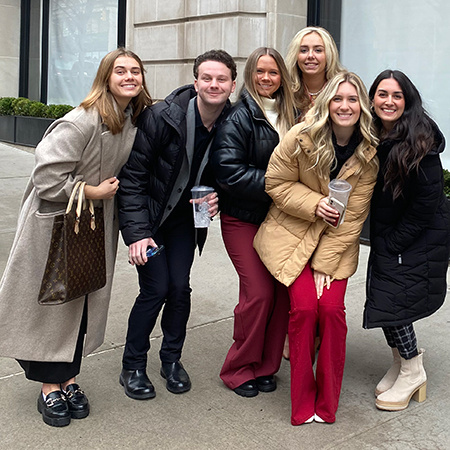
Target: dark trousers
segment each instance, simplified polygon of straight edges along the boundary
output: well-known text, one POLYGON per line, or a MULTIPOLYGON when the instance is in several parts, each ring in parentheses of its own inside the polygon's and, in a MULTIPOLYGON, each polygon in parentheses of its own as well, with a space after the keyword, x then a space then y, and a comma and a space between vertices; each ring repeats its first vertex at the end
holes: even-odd
POLYGON ((221 213, 221 226, 223 239, 229 256, 239 276, 239 301, 234 310, 234 342, 227 355, 220 374, 221 379, 230 389, 234 389, 243 383, 261 376, 272 375, 278 371, 282 357, 282 352, 287 329, 289 314, 289 298, 287 288, 276 280, 266 268, 253 247, 253 241, 259 225, 247 223, 228 215, 221 213))
MULTIPOLYGON (((54 384, 60 384, 75 377, 79 374, 81 365, 84 341, 87 328, 87 296, 86 296, 81 324, 73 360, 72 362, 47 362, 20 360, 17 360, 24 371, 27 379, 43 383, 54 384)), ((50 308, 59 306, 43 306, 50 308)))
POLYGON ((127 370, 145 369, 147 364, 147 354, 150 348, 150 336, 160 312, 163 307, 161 326, 163 334, 163 340, 160 352, 160 358, 162 362, 175 362, 180 359, 185 338, 187 322, 189 317, 191 300, 190 273, 194 257, 195 245, 195 231, 191 214, 182 216, 171 217, 162 225, 154 237, 156 243, 165 247, 160 255, 150 258, 145 265, 137 266, 140 291, 129 316, 127 335, 123 358, 123 368, 127 370))

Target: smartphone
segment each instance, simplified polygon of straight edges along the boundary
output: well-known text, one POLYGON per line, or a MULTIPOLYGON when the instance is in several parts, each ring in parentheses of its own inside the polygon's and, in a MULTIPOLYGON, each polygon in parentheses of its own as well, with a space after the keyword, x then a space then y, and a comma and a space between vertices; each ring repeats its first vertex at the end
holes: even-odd
POLYGON ((164 245, 159 245, 161 246, 152 247, 148 247, 146 253, 146 255, 148 258, 159 255, 164 249, 164 245))
POLYGON ((336 199, 330 196, 329 201, 329 205, 331 206, 338 211, 339 215, 335 220, 331 222, 327 220, 324 219, 324 221, 334 228, 338 228, 341 223, 343 222, 345 213, 346 207, 343 203, 336 199))

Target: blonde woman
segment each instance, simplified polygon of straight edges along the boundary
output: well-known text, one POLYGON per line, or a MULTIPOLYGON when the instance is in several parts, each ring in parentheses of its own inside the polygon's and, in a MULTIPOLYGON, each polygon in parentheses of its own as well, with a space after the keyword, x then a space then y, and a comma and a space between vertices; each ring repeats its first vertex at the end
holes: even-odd
POLYGON ((80 419, 87 417, 90 408, 87 398, 74 379, 80 371, 82 355, 90 353, 103 343, 117 246, 118 226, 115 211, 115 196, 120 182, 116 177, 131 151, 135 133, 134 123, 142 110, 152 102, 145 84, 143 65, 138 55, 121 48, 107 54, 101 62, 90 92, 80 106, 52 124, 35 151, 36 164, 24 196, 17 232, 0 287, 0 355, 18 359, 28 379, 43 383, 37 406, 46 425, 59 427, 69 425, 71 418, 80 419), (73 187, 79 180, 86 181, 85 195, 104 208, 107 273, 107 283, 105 287, 84 297, 56 306, 43 306, 38 304, 37 299, 46 263, 51 237, 53 218, 64 210, 73 187))
POLYGON ((358 263, 359 235, 368 212, 378 166, 375 147, 377 142, 372 131, 372 122, 367 93, 361 79, 353 73, 342 72, 330 80, 303 122, 293 127, 273 153, 266 174, 266 190, 274 202, 255 239, 255 247, 261 259, 274 277, 288 288, 291 305, 288 334, 290 343, 292 424, 297 425, 314 421, 333 423, 338 405, 345 361, 346 325, 344 297, 348 279, 355 271, 358 263), (337 228, 330 227, 323 219, 332 222, 338 217, 338 212, 328 204, 328 182, 336 178, 346 180, 352 187, 344 222, 337 228), (318 329, 321 342, 314 374, 314 342, 318 329))
POLYGON ((339 61, 339 54, 335 43, 329 32, 323 28, 319 27, 306 27, 297 33, 289 45, 286 60, 286 65, 293 82, 293 89, 295 105, 298 112, 298 121, 302 121, 305 114, 313 104, 318 95, 322 92, 328 80, 344 69, 339 61))
POLYGON ((265 193, 264 182, 265 170, 273 150, 294 123, 294 109, 289 77, 282 56, 273 48, 261 47, 252 52, 246 63, 244 74, 244 86, 240 94, 240 99, 218 130, 213 144, 211 161, 219 188, 222 236, 228 253, 239 276, 240 285, 239 300, 234 312, 234 342, 229 351, 220 374, 224 383, 237 394, 246 397, 254 397, 260 392, 270 392, 276 389, 276 382, 273 376, 279 369, 287 326, 289 304, 286 288, 276 281, 264 266, 253 248, 253 239, 270 206, 271 198, 265 193))

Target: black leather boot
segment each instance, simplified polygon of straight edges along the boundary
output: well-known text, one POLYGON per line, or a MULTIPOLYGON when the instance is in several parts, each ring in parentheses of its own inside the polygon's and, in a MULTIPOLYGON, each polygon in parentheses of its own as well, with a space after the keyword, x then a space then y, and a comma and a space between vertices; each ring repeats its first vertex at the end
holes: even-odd
POLYGON ((129 370, 123 369, 120 376, 119 382, 124 388, 126 395, 133 399, 142 400, 154 398, 156 395, 154 387, 148 377, 145 370, 129 370))
POLYGON ((162 363, 160 373, 162 377, 166 379, 166 387, 169 392, 176 394, 184 393, 191 389, 191 384, 189 376, 186 371, 182 366, 181 362, 178 361, 173 363, 162 363))

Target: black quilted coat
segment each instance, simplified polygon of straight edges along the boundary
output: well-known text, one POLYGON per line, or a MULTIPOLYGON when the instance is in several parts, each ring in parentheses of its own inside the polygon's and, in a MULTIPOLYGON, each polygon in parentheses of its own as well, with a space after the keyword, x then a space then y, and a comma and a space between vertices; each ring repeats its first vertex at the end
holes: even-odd
POLYGON ((234 105, 229 114, 219 127, 211 149, 211 163, 219 188, 219 202, 221 211, 242 221, 258 225, 262 223, 266 216, 272 200, 265 191, 265 174, 271 154, 279 142, 279 135, 267 120, 259 107, 248 92, 244 88, 239 102, 234 105))
POLYGON ((450 213, 449 202, 443 194, 443 174, 439 155, 444 149, 445 143, 441 132, 436 128, 436 146, 420 163, 418 173, 412 173, 403 190, 403 196, 394 202, 391 193, 387 191, 383 192, 384 180, 384 168, 387 157, 395 142, 386 140, 378 148, 378 155, 380 162, 380 170, 372 201, 370 228, 371 250, 368 263, 367 294, 364 315, 364 328, 399 326, 408 324, 432 314, 442 306, 446 293, 446 277, 450 248, 450 213))
MULTIPOLYGON (((154 236, 160 226, 164 215, 172 211, 175 205, 170 204, 170 195, 175 188, 182 193, 183 186, 175 186, 186 151, 186 114, 190 100, 197 95, 193 85, 186 85, 175 90, 164 101, 157 103, 146 109, 140 114, 137 125, 138 129, 131 153, 128 161, 123 168, 119 176, 120 182, 118 196, 120 227, 125 244, 129 245, 142 239, 154 236)), ((228 100, 224 110, 231 108, 228 100)), ((184 179, 182 183, 185 187, 188 181, 184 179)))

